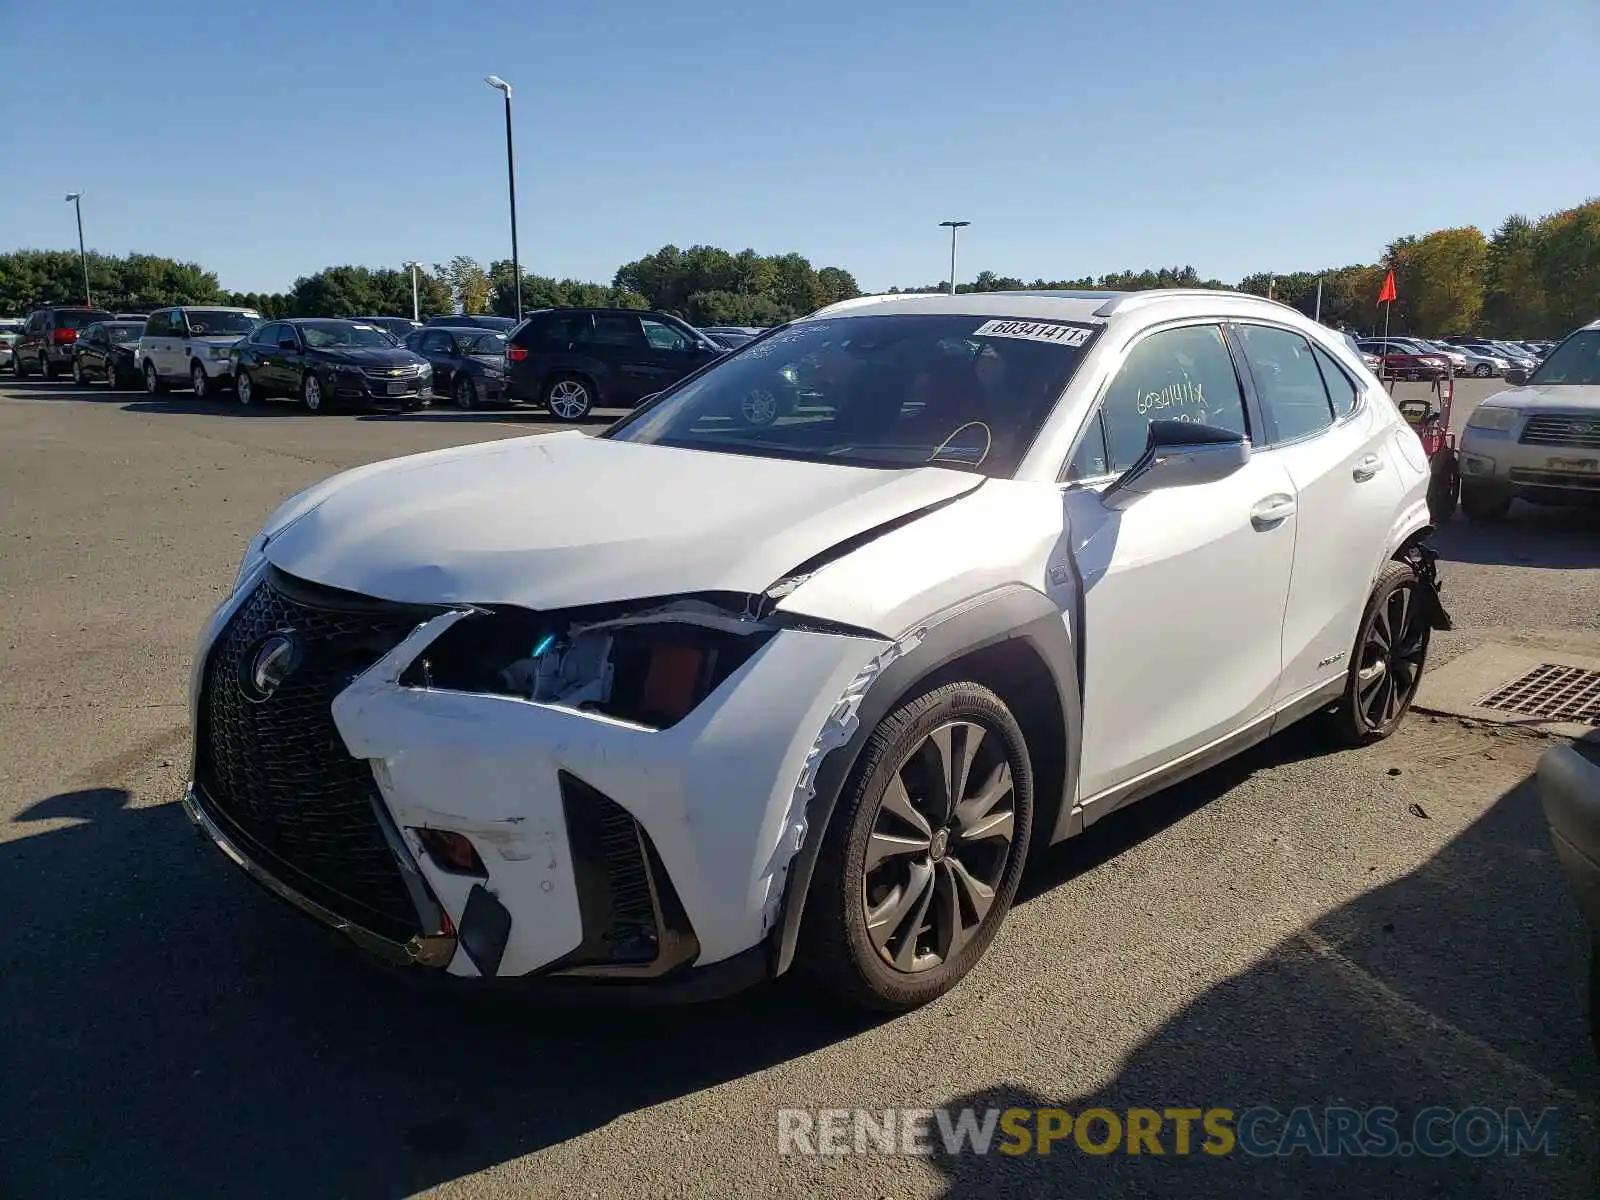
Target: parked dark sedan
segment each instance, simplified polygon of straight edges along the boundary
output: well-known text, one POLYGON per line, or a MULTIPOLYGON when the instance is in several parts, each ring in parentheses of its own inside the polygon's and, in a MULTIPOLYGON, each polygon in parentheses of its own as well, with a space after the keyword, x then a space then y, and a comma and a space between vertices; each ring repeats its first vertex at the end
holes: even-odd
POLYGON ((428 360, 433 370, 433 386, 436 394, 450 396, 460 409, 469 410, 480 404, 503 401, 506 387, 506 337, 500 332, 473 328, 425 328, 414 331, 403 339, 404 346, 428 360))
POLYGON ((114 389, 139 386, 139 374, 133 359, 146 325, 143 320, 95 322, 81 331, 73 347, 72 378, 76 384, 82 385, 96 378, 103 378, 114 389))
POLYGON ((538 310, 511 334, 507 351, 509 398, 545 406, 558 420, 577 421, 585 418, 597 407, 631 407, 726 353, 726 349, 675 317, 652 311, 571 308, 538 310))
POLYGON ((314 318, 300 318, 265 323, 233 349, 233 372, 238 402, 247 405, 275 396, 298 398, 310 412, 321 413, 343 402, 391 411, 423 408, 431 397, 431 370, 426 360, 406 349, 382 329, 356 321, 314 318))
POLYGON ((425 324, 427 327, 478 328, 494 330, 508 334, 518 323, 514 318, 488 315, 477 315, 456 314, 431 317, 425 324))

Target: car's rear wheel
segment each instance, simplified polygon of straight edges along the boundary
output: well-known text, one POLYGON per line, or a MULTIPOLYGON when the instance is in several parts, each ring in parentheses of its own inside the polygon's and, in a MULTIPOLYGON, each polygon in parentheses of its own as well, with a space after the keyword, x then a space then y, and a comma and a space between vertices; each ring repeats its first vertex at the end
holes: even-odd
POLYGON ((26 361, 23 355, 14 351, 12 359, 12 366, 15 376, 19 379, 25 378, 29 373, 27 369, 26 361))
POLYGON ((1474 523, 1492 523, 1503 519, 1509 511, 1511 500, 1510 494, 1498 488, 1488 488, 1463 482, 1460 493, 1460 505, 1466 517, 1474 523))
POLYGON ((464 411, 470 411, 476 406, 477 400, 476 388, 471 378, 463 372, 458 372, 452 388, 452 392, 455 404, 464 411))
POLYGON ((927 1003, 953 988, 982 957, 1009 909, 1027 858, 1033 809, 1032 774, 1026 743, 1015 718, 997 694, 974 682, 952 682, 916 697, 885 718, 869 738, 827 828, 801 923, 798 961, 805 971, 845 1000, 878 1010, 902 1011, 927 1003))
POLYGON ((241 368, 238 372, 235 383, 235 389, 236 399, 239 404, 247 406, 251 405, 255 398, 254 382, 248 372, 241 368))
POLYGON ((326 411, 328 407, 320 379, 314 372, 308 371, 304 377, 302 385, 302 400, 308 411, 314 414, 320 414, 326 411))
POLYGON ((594 396, 592 388, 586 381, 573 376, 561 376, 554 379, 546 386, 544 398, 546 406, 557 419, 565 421, 578 421, 588 417, 594 406, 594 396))
POLYGON ((151 395, 164 394, 168 389, 168 385, 162 381, 152 363, 147 360, 144 366, 144 380, 146 392, 151 395))
POLYGON ((1382 569, 1367 605, 1348 668, 1345 690, 1331 716, 1335 736, 1345 745, 1360 745, 1387 738, 1399 726, 1414 699, 1421 679, 1431 636, 1431 598, 1425 591, 1426 586, 1409 563, 1393 559, 1382 569))

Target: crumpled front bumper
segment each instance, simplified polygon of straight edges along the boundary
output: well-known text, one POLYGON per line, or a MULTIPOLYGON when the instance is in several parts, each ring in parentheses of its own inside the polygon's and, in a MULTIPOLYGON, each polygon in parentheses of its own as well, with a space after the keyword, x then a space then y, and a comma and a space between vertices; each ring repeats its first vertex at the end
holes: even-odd
MULTIPOLYGON (((478 978, 554 974, 647 980, 728 960, 762 944, 778 918, 786 869, 804 834, 806 765, 852 681, 889 645, 881 639, 782 629, 692 713, 668 729, 655 730, 598 715, 508 696, 406 686, 399 682, 407 667, 466 612, 453 610, 424 623, 332 700, 332 719, 350 754, 369 763, 405 869, 423 882, 435 919, 407 946, 374 934, 283 883, 206 815, 204 794, 188 796, 185 806, 205 834, 252 877, 298 908, 389 959, 445 967, 451 975, 478 978), (652 961, 614 965, 604 960, 596 875, 628 848, 630 825, 637 830, 643 885, 658 921, 659 952, 652 961), (419 830, 447 830, 470 839, 486 873, 481 877, 447 869, 428 854, 419 830), (606 804, 629 820, 602 822, 601 838, 574 825, 606 804)), ((203 638, 192 685, 192 716, 197 716, 204 658, 250 581, 213 618, 203 638)))

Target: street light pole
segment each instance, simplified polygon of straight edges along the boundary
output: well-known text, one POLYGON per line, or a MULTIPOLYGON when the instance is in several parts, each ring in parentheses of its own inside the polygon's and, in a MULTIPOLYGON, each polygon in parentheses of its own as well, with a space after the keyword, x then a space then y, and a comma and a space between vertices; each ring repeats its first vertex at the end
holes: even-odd
POLYGON ((413 298, 413 321, 420 322, 417 273, 420 263, 416 261, 409 261, 402 264, 405 268, 409 269, 411 277, 411 286, 413 298))
POLYGON ((65 195, 65 201, 74 203, 77 221, 78 235, 80 247, 80 258, 84 280, 86 308, 93 308, 90 292, 90 286, 81 213, 81 197, 82 191, 65 195))
POLYGON ((511 86, 497 75, 486 76, 486 83, 504 94, 506 133, 512 247, 512 258, 515 292, 515 314, 518 321, 522 320, 522 284, 518 250, 514 161, 511 100, 512 96, 511 86))
POLYGON ((956 289, 957 236, 960 228, 968 226, 972 222, 964 220, 958 221, 951 220, 940 222, 940 227, 948 227, 951 231, 951 262, 948 286, 948 294, 955 295, 956 289))

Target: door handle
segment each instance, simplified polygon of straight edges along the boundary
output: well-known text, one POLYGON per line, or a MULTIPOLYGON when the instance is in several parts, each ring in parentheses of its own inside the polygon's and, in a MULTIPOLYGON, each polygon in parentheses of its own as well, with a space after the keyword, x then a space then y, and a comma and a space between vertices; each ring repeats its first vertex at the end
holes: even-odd
POLYGON ((1250 516, 1253 526, 1259 531, 1266 531, 1279 525, 1296 511, 1296 505, 1293 498, 1285 494, 1276 494, 1259 501, 1251 510, 1250 516))
POLYGON ((1355 481, 1364 482, 1373 478, 1382 468, 1383 462, 1380 456, 1376 454, 1368 454, 1358 461, 1353 470, 1352 474, 1355 481))

